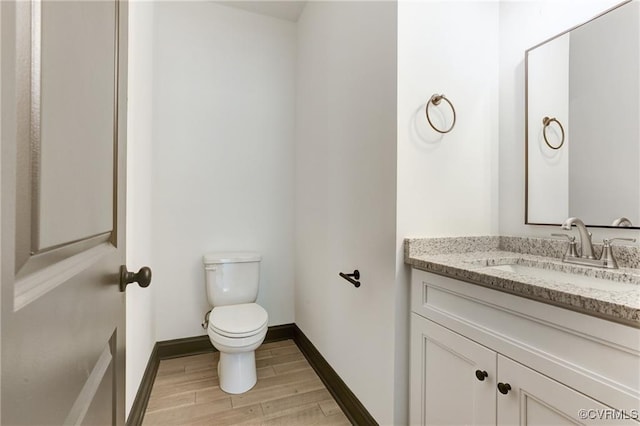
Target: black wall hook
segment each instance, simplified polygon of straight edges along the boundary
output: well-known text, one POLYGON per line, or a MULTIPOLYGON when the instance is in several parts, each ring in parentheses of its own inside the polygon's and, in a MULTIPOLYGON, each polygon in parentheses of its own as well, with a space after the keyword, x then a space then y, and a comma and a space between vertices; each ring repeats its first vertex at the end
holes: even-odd
POLYGON ((354 270, 354 272, 350 274, 347 274, 340 272, 339 275, 340 276, 348 281, 352 284, 357 288, 362 284, 358 281, 360 278, 360 274, 358 270, 354 270))

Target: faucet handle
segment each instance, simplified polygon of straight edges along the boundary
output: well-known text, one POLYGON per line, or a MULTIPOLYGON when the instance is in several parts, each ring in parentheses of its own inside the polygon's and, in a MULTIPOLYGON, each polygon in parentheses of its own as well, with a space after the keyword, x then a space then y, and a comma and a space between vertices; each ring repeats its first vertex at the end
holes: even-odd
POLYGON ((610 246, 612 242, 617 240, 620 241, 624 241, 635 242, 637 241, 636 238, 626 238, 616 237, 618 238, 604 239, 603 240, 603 244, 606 248, 606 246, 610 246))
POLYGON ((600 259, 604 267, 612 269, 617 269, 618 265, 616 260, 613 254, 611 243, 616 240, 628 241, 632 242, 636 242, 636 238, 613 238, 611 239, 603 239, 603 249, 602 254, 600 259))
POLYGON ((561 233, 552 233, 551 236, 563 237, 567 238, 568 242, 569 242, 569 246, 564 256, 564 258, 568 258, 579 257, 577 251, 577 244, 575 240, 575 236, 570 235, 561 233))
POLYGON ((556 233, 552 233, 551 236, 562 237, 566 237, 569 242, 575 242, 575 236, 569 235, 570 234, 556 233))

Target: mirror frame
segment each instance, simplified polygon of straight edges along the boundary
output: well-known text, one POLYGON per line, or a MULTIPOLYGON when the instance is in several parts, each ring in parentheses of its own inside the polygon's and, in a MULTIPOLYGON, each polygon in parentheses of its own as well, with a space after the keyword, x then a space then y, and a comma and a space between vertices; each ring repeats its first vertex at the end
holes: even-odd
MULTIPOLYGON (((525 123, 524 127, 525 135, 525 207, 524 211, 525 217, 524 225, 553 226, 560 226, 560 223, 535 223, 529 221, 529 151, 529 142, 528 138, 529 132, 528 108, 529 102, 529 55, 530 51, 539 47, 595 20, 621 7, 634 1, 635 0, 625 0, 620 3, 600 13, 588 20, 572 27, 533 46, 525 50, 525 78, 524 82, 525 90, 525 123)), ((610 225, 594 225, 586 223, 590 227, 600 228, 623 229, 640 229, 640 224, 629 227, 618 227, 610 225)))

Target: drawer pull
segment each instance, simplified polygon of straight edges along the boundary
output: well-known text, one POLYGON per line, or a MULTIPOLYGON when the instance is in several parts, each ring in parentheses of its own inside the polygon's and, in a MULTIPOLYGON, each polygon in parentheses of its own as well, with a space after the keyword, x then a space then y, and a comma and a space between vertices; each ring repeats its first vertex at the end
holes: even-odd
POLYGON ((509 385, 511 384, 499 382, 501 383, 498 383, 497 387, 500 393, 505 394, 506 394, 511 390, 511 386, 509 385))
POLYGON ((476 370, 475 373, 476 378, 480 381, 484 381, 488 376, 488 374, 486 371, 476 370))

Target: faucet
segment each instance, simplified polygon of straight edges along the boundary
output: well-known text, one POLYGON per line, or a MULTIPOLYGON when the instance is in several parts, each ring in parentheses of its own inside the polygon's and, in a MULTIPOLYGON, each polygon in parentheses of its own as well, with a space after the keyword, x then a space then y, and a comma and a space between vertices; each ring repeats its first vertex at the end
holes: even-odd
POLYGON ((631 221, 628 218, 624 217, 620 217, 613 221, 612 225, 610 226, 621 227, 631 227, 633 226, 631 221))
MULTIPOLYGON (((622 240, 635 242, 636 238, 623 238, 603 239, 603 251, 599 260, 594 257, 591 235, 583 221, 575 217, 568 218, 561 226, 564 229, 569 231, 574 224, 578 229, 581 241, 581 251, 580 256, 577 255, 575 245, 575 237, 564 234, 551 234, 554 236, 562 236, 568 238, 569 242, 569 248, 562 261, 568 263, 612 269, 617 269, 618 265, 612 251, 611 244, 614 240, 622 240)), ((624 218, 620 218, 618 223, 622 224, 629 219, 624 218)))
POLYGON ((584 259, 594 259, 593 248, 591 236, 584 223, 581 219, 574 217, 569 218, 561 225, 563 229, 567 230, 571 230, 572 225, 576 226, 579 232, 581 243, 581 248, 580 257, 584 259))

